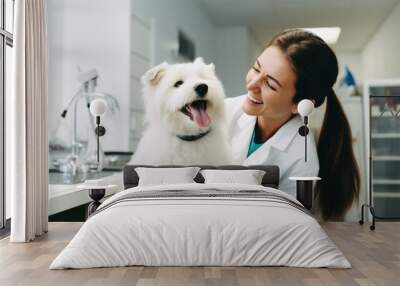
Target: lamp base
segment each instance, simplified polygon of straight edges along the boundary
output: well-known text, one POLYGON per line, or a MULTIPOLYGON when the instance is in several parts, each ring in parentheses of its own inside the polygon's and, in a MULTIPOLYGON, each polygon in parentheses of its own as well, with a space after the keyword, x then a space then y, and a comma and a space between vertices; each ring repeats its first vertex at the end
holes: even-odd
POLYGON ((290 180, 295 180, 296 182, 296 198, 299 202, 303 204, 303 206, 309 210, 311 210, 313 206, 313 202, 314 196, 313 187, 314 181, 321 180, 321 178, 319 177, 289 177, 290 180))
POLYGON ((89 197, 94 201, 90 203, 89 204, 87 208, 87 214, 86 219, 92 215, 97 209, 101 204, 100 200, 105 196, 105 191, 107 190, 103 188, 101 189, 90 189, 89 192, 89 197))

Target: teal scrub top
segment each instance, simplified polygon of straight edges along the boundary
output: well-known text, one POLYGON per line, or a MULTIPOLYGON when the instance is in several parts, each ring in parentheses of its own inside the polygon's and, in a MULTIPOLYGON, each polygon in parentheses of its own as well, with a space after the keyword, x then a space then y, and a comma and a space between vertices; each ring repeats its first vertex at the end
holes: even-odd
POLYGON ((247 156, 248 157, 259 148, 259 147, 263 145, 263 143, 259 143, 255 142, 256 128, 254 128, 251 140, 248 151, 247 156))

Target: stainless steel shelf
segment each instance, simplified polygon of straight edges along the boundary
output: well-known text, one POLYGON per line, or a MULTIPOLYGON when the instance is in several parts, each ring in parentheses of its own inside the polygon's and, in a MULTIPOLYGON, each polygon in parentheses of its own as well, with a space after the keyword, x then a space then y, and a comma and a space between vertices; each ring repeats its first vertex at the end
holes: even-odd
POLYGON ((372 179, 372 184, 377 185, 400 185, 400 178, 399 180, 389 179, 372 179))
POLYGON ((372 157, 372 160, 375 161, 400 161, 400 156, 389 156, 391 155, 385 156, 387 155, 383 156, 384 155, 380 156, 376 156, 372 157))
POLYGON ((365 82, 364 91, 364 97, 363 101, 365 114, 367 141, 369 151, 367 155, 369 183, 368 192, 368 203, 363 205, 363 208, 367 207, 370 211, 373 222, 371 230, 375 227, 375 219, 384 219, 388 218, 393 219, 400 220, 400 170, 398 166, 400 161, 400 122, 400 79, 393 79, 391 80, 369 81, 365 82))
POLYGON ((375 192, 373 196, 376 198, 400 198, 400 191, 399 193, 391 192, 375 192))
POLYGON ((383 115, 377 114, 371 114, 371 118, 373 118, 375 120, 381 118, 392 118, 400 115, 396 115, 399 111, 394 112, 394 115, 392 114, 388 111, 382 114, 383 115))
POLYGON ((395 138, 399 138, 400 140, 400 130, 399 133, 371 133, 371 138, 374 139, 380 139, 395 138))

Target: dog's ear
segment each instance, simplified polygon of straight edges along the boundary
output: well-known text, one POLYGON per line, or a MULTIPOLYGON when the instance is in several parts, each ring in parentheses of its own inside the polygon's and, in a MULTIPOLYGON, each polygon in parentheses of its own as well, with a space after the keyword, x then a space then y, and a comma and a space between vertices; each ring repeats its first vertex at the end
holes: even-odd
POLYGON ((215 71, 215 67, 214 63, 209 63, 211 64, 206 65, 203 58, 201 57, 199 57, 195 59, 194 64, 202 64, 207 66, 210 70, 214 72, 215 71))
POLYGON ((202 57, 198 57, 194 60, 194 64, 205 64, 203 58, 202 57))
POLYGON ((168 67, 168 63, 166 62, 164 62, 154 67, 149 70, 142 76, 141 80, 143 84, 154 86, 157 85, 165 73, 168 67))

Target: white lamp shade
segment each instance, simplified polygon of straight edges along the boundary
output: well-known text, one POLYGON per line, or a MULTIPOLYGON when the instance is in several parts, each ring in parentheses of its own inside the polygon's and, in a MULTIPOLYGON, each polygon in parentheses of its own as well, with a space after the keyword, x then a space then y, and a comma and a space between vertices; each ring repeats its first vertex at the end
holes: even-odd
POLYGON ((313 111, 314 109, 314 105, 312 101, 308 99, 305 99, 301 100, 297 106, 297 107, 299 114, 303 117, 310 115, 313 111))
POLYGON ((94 99, 90 104, 90 111, 92 115, 96 116, 100 116, 104 115, 107 110, 107 104, 105 100, 103 99, 97 98, 99 99, 94 99))

